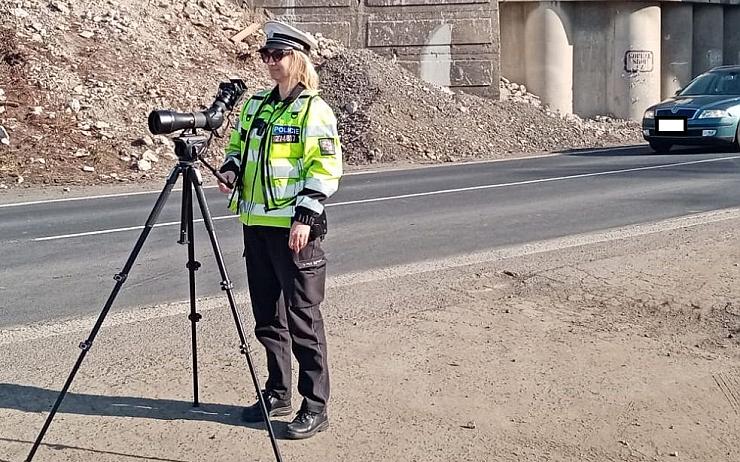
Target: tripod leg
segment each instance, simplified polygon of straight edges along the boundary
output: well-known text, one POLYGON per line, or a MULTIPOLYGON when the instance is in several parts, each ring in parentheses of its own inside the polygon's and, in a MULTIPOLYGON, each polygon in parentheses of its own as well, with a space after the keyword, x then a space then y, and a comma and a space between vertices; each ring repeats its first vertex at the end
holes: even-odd
MULTIPOLYGON (((191 322, 191 329, 193 372, 193 407, 199 407, 199 400, 197 345, 197 329, 196 325, 202 316, 196 312, 196 287, 195 272, 200 268, 201 263, 195 260, 193 210, 192 193, 193 173, 191 169, 187 169, 183 174, 183 223, 181 226, 181 230, 187 229, 186 238, 188 246, 188 262, 186 266, 189 271, 190 304, 191 310, 188 317, 191 322)), ((183 235, 181 231, 181 242, 183 235)))
POLYGON ((188 182, 188 169, 183 169, 183 183, 181 207, 180 239, 176 243, 183 245, 188 244, 189 238, 193 236, 189 234, 187 226, 187 217, 189 208, 192 209, 192 191, 188 182), (189 196, 190 200, 187 200, 189 196))
POLYGON ((224 263, 222 254, 214 231, 213 222, 202 188, 202 183, 198 170, 193 169, 191 178, 193 187, 195 191, 203 218, 205 226, 208 232, 222 280, 221 284, 222 288, 226 293, 230 307, 236 326, 237 331, 240 341, 240 352, 244 354, 248 365, 257 394, 258 398, 271 441, 277 462, 282 462, 282 460, 273 430, 255 371, 246 338, 243 331, 240 315, 236 308, 235 300, 232 291, 233 285, 228 278, 224 263))
POLYGON ((88 338, 79 345, 81 352, 54 405, 26 460, 28 462, 32 460, 40 445, 55 415, 87 353, 90 349, 97 334, 121 287, 126 280, 131 269, 144 243, 155 223, 173 188, 181 171, 180 165, 174 167, 167 179, 166 184, 159 196, 132 251, 120 273, 113 276, 116 283, 88 338))

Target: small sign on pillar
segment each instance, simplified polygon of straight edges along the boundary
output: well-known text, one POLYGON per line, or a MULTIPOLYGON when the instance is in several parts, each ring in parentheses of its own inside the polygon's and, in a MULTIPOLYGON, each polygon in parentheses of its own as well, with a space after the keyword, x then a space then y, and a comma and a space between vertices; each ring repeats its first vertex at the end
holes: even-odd
POLYGON ((644 50, 629 50, 625 52, 624 61, 624 70, 629 73, 648 72, 652 72, 654 65, 653 52, 644 50))

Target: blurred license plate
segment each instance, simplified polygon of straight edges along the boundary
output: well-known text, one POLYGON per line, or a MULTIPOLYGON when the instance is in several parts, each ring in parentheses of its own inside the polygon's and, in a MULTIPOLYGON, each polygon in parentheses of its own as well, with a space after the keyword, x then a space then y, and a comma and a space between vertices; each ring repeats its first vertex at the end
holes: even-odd
POLYGON ((685 133, 687 130, 687 117, 657 117, 656 120, 656 129, 657 133, 685 133))

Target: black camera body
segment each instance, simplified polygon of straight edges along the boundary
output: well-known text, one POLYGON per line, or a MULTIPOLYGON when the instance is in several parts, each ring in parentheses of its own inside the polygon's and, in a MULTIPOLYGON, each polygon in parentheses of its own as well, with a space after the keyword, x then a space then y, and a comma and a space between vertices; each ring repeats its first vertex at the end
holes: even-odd
POLYGON ((223 123, 226 111, 231 111, 247 89, 245 83, 240 79, 230 79, 230 82, 221 82, 213 104, 206 110, 198 112, 179 112, 167 110, 153 110, 148 117, 148 124, 151 134, 168 134, 178 130, 199 128, 212 131, 218 129, 223 123))

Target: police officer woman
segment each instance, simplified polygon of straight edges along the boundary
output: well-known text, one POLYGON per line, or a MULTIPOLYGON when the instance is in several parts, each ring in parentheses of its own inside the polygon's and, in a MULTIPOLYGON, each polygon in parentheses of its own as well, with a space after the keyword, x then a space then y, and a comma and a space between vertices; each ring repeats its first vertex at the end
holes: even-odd
MULTIPOLYGON (((291 414, 291 349, 299 365, 298 388, 303 400, 294 419, 287 427, 288 438, 307 438, 328 427, 327 404, 330 392, 325 329, 319 307, 324 298, 326 260, 321 245, 327 230, 323 201, 337 190, 342 171, 342 155, 335 114, 318 93, 318 76, 309 58, 309 52, 318 44, 312 37, 285 23, 269 20, 264 27, 268 39, 259 52, 277 86, 255 93, 242 107, 238 126, 232 132, 221 171, 234 188, 219 184, 221 191, 231 195, 228 208, 239 215, 243 228, 248 283, 255 321, 255 336, 266 349, 268 376, 263 395, 270 417, 291 414)), ((257 423, 263 419, 258 401, 243 410, 242 420, 257 423)))

